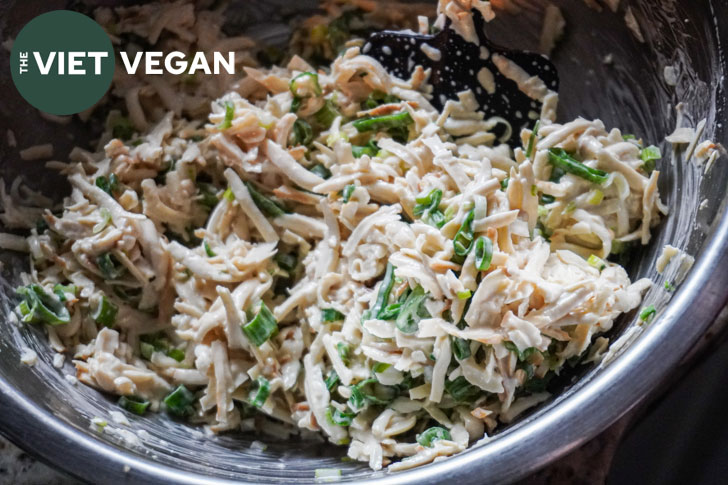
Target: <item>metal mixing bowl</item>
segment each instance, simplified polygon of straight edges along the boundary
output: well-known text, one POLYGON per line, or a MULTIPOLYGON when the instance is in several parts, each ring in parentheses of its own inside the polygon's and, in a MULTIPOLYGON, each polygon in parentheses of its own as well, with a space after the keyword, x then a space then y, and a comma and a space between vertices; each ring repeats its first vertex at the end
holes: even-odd
MULTIPOLYGON (((256 436, 208 436, 199 429, 156 415, 134 418, 130 429, 148 431, 141 446, 130 445, 118 436, 91 430, 90 419, 96 416, 107 418, 116 407, 115 400, 88 387, 71 385, 62 375, 73 371, 69 362, 63 370, 54 369, 45 339, 40 329, 0 321, 0 432, 32 454, 77 478, 98 483, 223 483, 230 480, 264 483, 311 483, 316 468, 341 468, 344 480, 369 480, 382 483, 507 482, 527 475, 596 435, 673 375, 677 365, 694 346, 726 302, 728 283, 728 218, 726 211, 727 164, 721 159, 706 177, 702 168, 679 158, 670 163, 671 148, 662 144, 665 159, 660 163, 660 189, 672 212, 655 232, 652 244, 629 265, 631 277, 652 277, 657 283, 645 300, 662 310, 651 325, 639 326, 634 313, 621 319, 610 337, 628 336, 609 362, 570 371, 574 377, 554 398, 513 425, 498 432, 489 442, 447 460, 399 474, 373 473, 363 464, 340 462, 345 450, 317 441, 269 441, 265 452, 249 448, 256 436), (653 265, 664 243, 683 248, 698 259, 688 278, 672 296, 661 290, 664 279, 656 274, 653 265), (34 368, 19 364, 19 347, 35 348, 40 358, 34 368), (707 208, 698 206, 706 198, 707 208)), ((656 143, 675 127, 675 104, 683 101, 687 125, 707 118, 706 136, 718 142, 727 140, 725 80, 728 24, 717 20, 728 18, 728 3, 722 0, 688 1, 629 1, 641 25, 646 42, 641 43, 626 29, 622 14, 598 13, 573 0, 560 2, 568 22, 567 35, 554 56, 562 78, 560 120, 581 116, 601 118, 609 128, 616 125, 656 143), (662 76, 665 65, 678 65, 681 73, 677 87, 668 86, 662 76), (611 53, 612 63, 604 62, 611 53)), ((88 137, 88 128, 76 123, 64 127, 45 122, 17 94, 10 81, 7 51, 0 51, 0 129, 1 174, 7 180, 21 173, 30 185, 60 197, 67 189, 66 183, 37 163, 19 161, 17 149, 8 147, 4 130, 12 127, 21 147, 49 140, 56 144, 56 157, 63 157, 73 144, 88 137), (78 136, 73 143, 67 133, 78 136)), ((281 18, 315 9, 314 0, 238 2, 233 19, 256 35, 281 39, 286 30, 281 18)), ((501 16, 491 26, 491 35, 497 41, 517 47, 533 47, 539 32, 538 16, 544 2, 519 0, 525 11, 521 17, 501 16)), ((15 35, 28 20, 43 11, 64 7, 67 2, 56 0, 44 2, 4 2, 0 7, 0 29, 3 39, 15 35)), ((12 308, 13 283, 27 263, 20 254, 0 254, 4 267, 2 275, 3 315, 12 308)))

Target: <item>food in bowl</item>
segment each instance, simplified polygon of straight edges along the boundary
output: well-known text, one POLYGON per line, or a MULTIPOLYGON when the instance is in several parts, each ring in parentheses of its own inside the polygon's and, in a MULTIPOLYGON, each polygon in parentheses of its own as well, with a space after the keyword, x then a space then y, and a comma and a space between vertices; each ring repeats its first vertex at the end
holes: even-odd
MULTIPOLYGON (((31 266, 19 291, 18 317, 23 323, 43 325, 54 348, 72 354, 79 381, 119 397, 119 404, 132 414, 160 411, 206 425, 213 431, 262 428, 260 415, 292 428, 317 432, 375 469, 402 470, 458 453, 549 397, 548 382, 570 362, 594 360, 607 349, 606 333, 619 315, 639 307, 650 280, 631 282, 624 268, 608 258, 650 240, 650 230, 667 212, 657 191, 659 150, 596 120, 554 121, 554 97, 522 137, 523 147, 512 150, 504 141, 502 118, 485 119, 467 90, 438 110, 430 104, 426 70, 414 66, 410 80, 394 78, 352 40, 328 66, 315 66, 298 55, 274 68, 246 67, 243 79, 147 79, 118 76, 112 94, 125 100, 127 116, 111 111, 97 151, 74 150, 69 163, 54 163, 73 187, 60 210, 40 209, 41 195, 4 205, 4 218, 30 230, 26 237, 3 235, 3 246, 29 251, 31 266)), ((155 42, 163 29, 179 43, 225 42, 252 49, 242 38, 222 40, 220 12, 195 12, 193 5, 152 4, 97 11, 96 19, 119 39, 129 32, 155 42), (190 21, 207 27, 212 39, 184 37, 190 21), (162 18, 162 30, 151 29, 162 18)), ((460 4, 443 0, 439 6, 446 15, 460 4)), ((646 308, 641 317, 651 319, 655 308, 646 308)))

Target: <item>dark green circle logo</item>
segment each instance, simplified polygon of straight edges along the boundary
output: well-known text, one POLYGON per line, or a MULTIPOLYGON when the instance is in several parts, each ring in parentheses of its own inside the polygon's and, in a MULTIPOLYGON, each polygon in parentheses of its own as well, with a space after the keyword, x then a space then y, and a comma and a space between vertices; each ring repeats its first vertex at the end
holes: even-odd
POLYGON ((99 101, 109 88, 114 73, 115 59, 112 44, 107 34, 94 20, 80 13, 63 10, 57 10, 40 15, 28 23, 19 33, 13 44, 10 63, 12 79, 23 98, 39 110, 56 115, 66 115, 81 112, 99 101))

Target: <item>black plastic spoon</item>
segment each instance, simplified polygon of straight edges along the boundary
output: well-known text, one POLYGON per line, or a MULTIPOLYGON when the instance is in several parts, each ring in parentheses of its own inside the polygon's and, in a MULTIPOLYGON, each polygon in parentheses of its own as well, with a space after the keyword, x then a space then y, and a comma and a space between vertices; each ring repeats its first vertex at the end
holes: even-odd
POLYGON ((480 45, 468 42, 451 28, 451 22, 448 18, 443 30, 433 35, 416 34, 411 32, 383 31, 371 34, 361 52, 377 59, 388 72, 403 79, 409 78, 415 66, 420 65, 425 69, 431 69, 430 83, 433 87, 432 105, 441 111, 448 99, 457 99, 457 93, 471 88, 486 118, 500 116, 509 122, 513 130, 511 135, 506 141, 512 147, 520 146, 520 132, 523 127, 532 127, 535 121, 528 113, 534 112, 540 115, 542 103, 529 97, 520 90, 516 82, 504 76, 493 62, 493 54, 499 54, 518 65, 531 76, 538 76, 550 90, 558 91, 558 74, 554 65, 544 56, 540 54, 506 49, 489 41, 485 35, 485 22, 479 11, 473 10, 473 18, 480 45), (484 66, 492 73, 494 92, 489 94, 478 79, 478 74, 484 66), (439 55, 427 55, 421 47, 425 44, 434 49, 424 48, 432 52, 439 51, 439 55), (487 51, 487 57, 480 54, 487 51))

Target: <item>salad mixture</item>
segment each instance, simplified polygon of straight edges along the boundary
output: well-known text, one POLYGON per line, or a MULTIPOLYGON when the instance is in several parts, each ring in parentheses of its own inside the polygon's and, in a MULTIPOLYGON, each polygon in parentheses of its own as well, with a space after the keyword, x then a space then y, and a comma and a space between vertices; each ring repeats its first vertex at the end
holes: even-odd
MULTIPOLYGON (((638 307, 650 281, 631 282, 624 268, 607 258, 650 240, 650 230, 666 212, 657 191, 659 150, 594 119, 555 123, 552 103, 521 135, 522 147, 514 150, 503 143, 504 119, 484 119, 468 90, 438 111, 430 103, 428 72, 415 66, 409 79, 394 78, 346 36, 362 18, 329 4, 335 20, 310 21, 294 43, 307 34, 306 59, 334 59, 316 66, 297 55, 271 68, 255 67, 254 44, 246 37, 223 37, 221 11, 196 11, 192 4, 176 2, 96 11, 96 18, 119 43, 131 38, 176 49, 251 50, 243 79, 138 78, 118 73, 111 97, 123 101, 125 115, 112 110, 96 152, 74 149, 69 162, 48 164, 65 174, 73 189, 60 208, 44 208, 49 202, 16 183, 1 193, 5 228, 28 228, 27 238, 3 233, 2 247, 29 251, 31 266, 18 293, 17 319, 45 327, 53 348, 72 357, 79 381, 119 397, 119 404, 132 413, 160 411, 206 425, 215 432, 237 429, 311 430, 348 449, 348 455, 377 469, 404 470, 459 452, 549 397, 549 381, 571 363, 596 360, 609 344, 604 334, 618 316, 638 307)), ((470 2, 441 1, 437 11, 455 22, 468 20, 470 2)))

